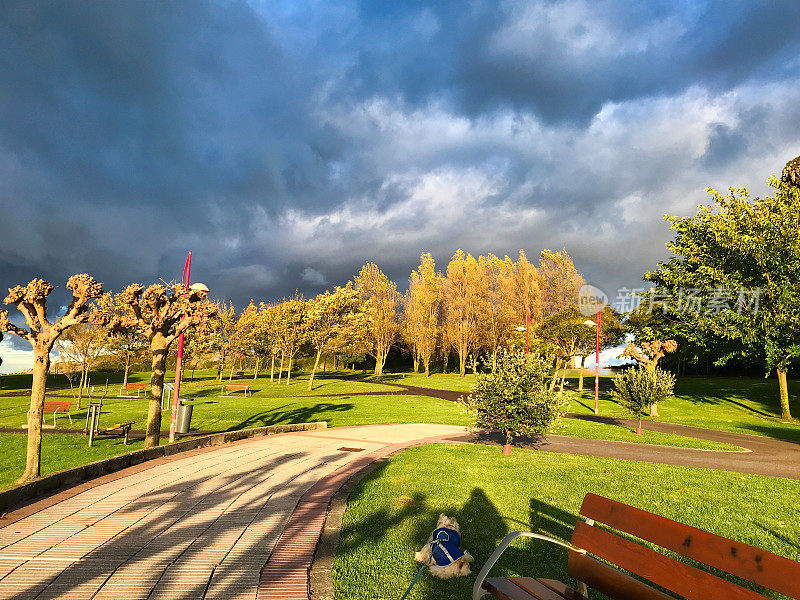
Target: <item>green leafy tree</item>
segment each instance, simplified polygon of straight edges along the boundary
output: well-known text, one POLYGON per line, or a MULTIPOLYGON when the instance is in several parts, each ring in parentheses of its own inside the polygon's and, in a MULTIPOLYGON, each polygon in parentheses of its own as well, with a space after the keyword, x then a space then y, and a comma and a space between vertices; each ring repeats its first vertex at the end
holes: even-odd
MULTIPOLYGON (((741 353, 762 358, 767 374, 774 370, 778 376, 781 411, 784 421, 791 418, 786 377, 787 367, 800 356, 800 258, 800 188, 788 182, 772 178, 769 183, 775 191, 773 195, 751 200, 746 189, 732 189, 724 196, 712 189, 708 190, 713 199, 712 204, 700 206, 695 217, 666 217, 677 236, 668 246, 675 256, 651 272, 645 273, 645 278, 657 285, 657 293, 675 298, 685 289, 702 289, 705 308, 701 317, 708 331, 723 338, 741 340, 741 353), (727 293, 725 309, 719 310, 719 295, 727 293), (717 303, 714 310, 709 310, 712 300, 717 303)), ((735 352, 716 360, 723 365, 735 352)))
MULTIPOLYGON (((550 349, 557 362, 551 385, 555 385, 560 367, 564 368, 560 380, 560 385, 563 390, 564 374, 568 361, 575 356, 581 356, 581 368, 579 378, 579 391, 583 390, 583 365, 586 356, 595 349, 596 341, 595 327, 586 326, 587 317, 581 313, 576 303, 563 309, 545 319, 537 329, 536 335, 542 346, 550 349)), ((625 329, 616 310, 606 305, 601 312, 600 349, 614 346, 620 343, 624 337, 625 329)))
POLYGON ((367 321, 364 305, 358 292, 349 285, 343 288, 337 287, 332 293, 327 291, 308 301, 305 328, 307 340, 311 343, 316 351, 315 361, 308 383, 308 390, 312 391, 315 374, 319 366, 320 359, 323 354, 330 352, 336 347, 337 338, 346 334, 347 330, 354 328, 366 329, 367 321))
POLYGON ((615 400, 632 414, 639 419, 637 433, 641 435, 641 415, 650 413, 652 406, 672 396, 674 391, 675 379, 674 375, 655 366, 652 367, 641 365, 634 368, 625 369, 614 376, 612 394, 615 400))
POLYGON ((479 373, 471 393, 460 401, 472 416, 474 426, 502 430, 508 444, 512 443, 514 436, 523 436, 546 433, 562 414, 565 404, 563 395, 551 389, 547 383, 551 361, 538 354, 526 355, 522 351, 503 350, 498 354, 495 372, 479 373))

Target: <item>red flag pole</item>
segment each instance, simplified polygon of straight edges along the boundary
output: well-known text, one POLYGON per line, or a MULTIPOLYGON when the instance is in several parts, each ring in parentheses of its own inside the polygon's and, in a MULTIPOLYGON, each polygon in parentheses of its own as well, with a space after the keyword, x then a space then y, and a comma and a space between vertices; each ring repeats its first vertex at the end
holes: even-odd
MULTIPOLYGON (((184 334, 179 335, 178 345, 176 367, 175 379, 172 402, 172 406, 169 433, 169 443, 174 442, 177 422, 178 401, 180 392, 183 353, 184 347, 184 334)), ((188 289, 189 283, 191 265, 192 251, 189 251, 183 272, 182 284, 188 289)))

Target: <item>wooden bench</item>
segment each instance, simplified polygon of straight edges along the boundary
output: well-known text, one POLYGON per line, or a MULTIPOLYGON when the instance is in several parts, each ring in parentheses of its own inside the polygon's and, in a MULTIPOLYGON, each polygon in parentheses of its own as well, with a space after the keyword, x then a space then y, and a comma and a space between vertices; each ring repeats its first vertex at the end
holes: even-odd
POLYGON ((225 396, 227 391, 235 392, 238 391, 243 391, 245 396, 252 395, 251 385, 247 384, 231 383, 226 383, 222 388, 222 395, 225 396))
MULTIPOLYGON (((71 416, 69 411, 71 404, 70 402, 44 402, 43 407, 43 415, 53 414, 53 428, 56 428, 56 419, 58 414, 65 414, 68 416, 70 424, 72 424, 71 416)), ((30 409, 27 414, 29 419, 30 409)))
POLYGON ((120 387, 119 397, 135 397, 126 393, 124 395, 123 392, 136 391, 136 398, 140 397, 140 394, 146 391, 146 384, 132 384, 130 383, 120 387))
POLYGON ((793 598, 800 598, 800 563, 770 553, 755 547, 728 539, 594 494, 586 494, 580 512, 586 519, 577 523, 569 545, 537 533, 517 532, 509 534, 493 553, 478 575, 473 591, 473 600, 487 593, 505 600, 586 600, 588 586, 615 600, 674 600, 671 596, 592 557, 597 557, 689 600, 765 600, 765 596, 700 569, 667 556, 595 525, 600 523, 621 533, 631 535, 689 559, 793 598), (542 539, 568 548, 568 573, 580 583, 576 591, 555 580, 526 577, 486 578, 490 569, 515 538, 521 536, 542 539))

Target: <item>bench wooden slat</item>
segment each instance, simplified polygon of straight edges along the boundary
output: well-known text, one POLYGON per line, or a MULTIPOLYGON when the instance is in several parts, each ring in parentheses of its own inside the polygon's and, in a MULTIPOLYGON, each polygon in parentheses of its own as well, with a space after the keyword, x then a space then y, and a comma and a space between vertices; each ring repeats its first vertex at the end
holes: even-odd
POLYGON ((43 407, 43 414, 51 414, 57 410, 64 410, 68 411, 70 407, 71 403, 69 402, 44 402, 43 407))
POLYGON ((583 554, 575 552, 569 552, 568 561, 568 571, 573 577, 615 600, 674 600, 674 598, 619 571, 609 566, 583 554))
POLYGON ((800 563, 765 551, 759 548, 725 538, 594 494, 589 493, 585 497, 579 514, 653 543, 687 557, 753 582, 791 597, 800 598, 800 563))
POLYGON ((513 577, 508 580, 524 590, 538 600, 568 600, 568 598, 552 589, 536 579, 529 577, 513 577))
POLYGON ((678 594, 690 600, 707 600, 716 598, 727 600, 764 600, 764 596, 722 579, 601 529, 578 521, 572 537, 572 544, 678 594))
POLYGON ((539 600, 513 583, 509 579, 501 578, 488 578, 483 582, 483 587, 490 593, 501 600, 539 600))
POLYGON ((568 600, 586 600, 585 597, 580 594, 562 582, 557 580, 551 579, 538 578, 537 581, 546 586, 568 600))

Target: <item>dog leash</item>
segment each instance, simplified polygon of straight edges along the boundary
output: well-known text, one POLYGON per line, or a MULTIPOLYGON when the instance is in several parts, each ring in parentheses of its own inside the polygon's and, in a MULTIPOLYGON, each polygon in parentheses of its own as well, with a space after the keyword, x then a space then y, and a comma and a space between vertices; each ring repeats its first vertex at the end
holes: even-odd
MULTIPOLYGON (((431 556, 421 567, 400 600, 405 600, 409 593, 420 577, 422 573, 429 563, 434 560, 431 552, 431 556)), ((437 535, 437 539, 431 542, 431 551, 433 550, 433 545, 435 544, 452 560, 452 558, 445 548, 442 547, 442 542, 449 541, 449 535, 445 532, 441 532, 437 535)))

